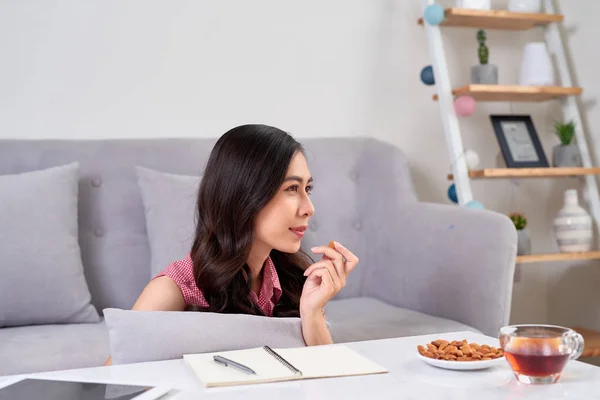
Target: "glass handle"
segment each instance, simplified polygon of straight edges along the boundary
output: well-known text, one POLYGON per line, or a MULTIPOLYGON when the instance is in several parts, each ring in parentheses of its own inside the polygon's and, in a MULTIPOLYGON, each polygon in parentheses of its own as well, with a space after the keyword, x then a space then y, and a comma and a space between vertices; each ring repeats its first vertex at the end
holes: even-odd
POLYGON ((579 358, 583 352, 585 345, 584 339, 583 339, 582 335, 574 331, 568 331, 563 336, 563 342, 565 346, 569 349, 570 355, 569 359, 572 360, 579 358))

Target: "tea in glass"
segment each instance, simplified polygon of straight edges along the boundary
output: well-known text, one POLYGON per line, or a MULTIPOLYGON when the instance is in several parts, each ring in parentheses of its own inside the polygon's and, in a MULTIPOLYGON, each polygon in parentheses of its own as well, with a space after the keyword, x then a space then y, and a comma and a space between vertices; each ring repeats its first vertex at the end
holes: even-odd
POLYGON ((500 333, 500 343, 506 358, 516 377, 520 382, 538 384, 554 383, 558 381, 565 366, 569 360, 578 358, 582 354, 584 346, 583 336, 568 328, 548 325, 515 325, 501 328, 500 333))

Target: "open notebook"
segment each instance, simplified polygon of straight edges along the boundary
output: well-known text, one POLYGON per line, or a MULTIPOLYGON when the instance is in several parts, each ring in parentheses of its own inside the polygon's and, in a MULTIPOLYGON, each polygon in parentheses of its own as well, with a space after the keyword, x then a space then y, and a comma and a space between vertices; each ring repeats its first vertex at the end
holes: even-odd
POLYGON ((285 362, 264 348, 259 348, 212 353, 183 355, 184 361, 203 383, 206 387, 239 385, 293 380, 387 373, 387 370, 347 347, 342 345, 332 345, 328 346, 315 346, 284 349, 273 349, 285 362), (257 375, 249 375, 229 367, 222 366, 212 360, 216 354, 244 365, 254 370, 257 375), (286 366, 286 361, 302 373, 302 375, 297 374, 286 366))

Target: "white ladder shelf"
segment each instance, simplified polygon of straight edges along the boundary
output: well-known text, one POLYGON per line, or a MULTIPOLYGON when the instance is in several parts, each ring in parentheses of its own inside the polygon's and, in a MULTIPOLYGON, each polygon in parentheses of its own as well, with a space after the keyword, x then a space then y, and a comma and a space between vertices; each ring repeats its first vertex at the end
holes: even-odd
MULTIPOLYGON (((459 205, 464 205, 473 200, 471 185, 471 179, 485 178, 536 177, 555 177, 581 175, 585 181, 585 195, 596 229, 600 236, 600 197, 595 175, 600 173, 600 169, 593 166, 582 124, 580 112, 575 97, 582 92, 581 88, 574 88, 566 56, 565 49, 558 25, 563 20, 563 16, 556 13, 553 0, 544 0, 544 13, 536 14, 513 13, 508 11, 498 10, 484 11, 453 8, 445 9, 445 20, 440 25, 431 25, 419 19, 419 24, 423 25, 426 35, 434 74, 437 93, 433 98, 439 102, 445 138, 453 174, 448 176, 454 181, 459 205), (576 126, 575 136, 582 160, 583 168, 567 171, 554 168, 545 173, 539 169, 530 169, 530 175, 514 169, 489 169, 481 171, 469 171, 465 156, 459 121, 454 106, 454 97, 462 94, 469 94, 479 101, 542 101, 558 99, 562 102, 564 120, 573 120, 576 126), (555 56, 561 87, 528 87, 513 85, 469 85, 457 88, 452 87, 447 66, 441 31, 444 27, 456 27, 511 30, 522 30, 540 27, 545 30, 545 41, 549 52, 555 56)), ((563 254, 555 254, 524 256, 517 257, 517 262, 531 262, 558 261, 568 259, 600 259, 600 252, 593 251, 588 253, 573 254, 568 258, 563 254)), ((436 4, 436 0, 421 0, 423 14, 428 6, 436 4)))

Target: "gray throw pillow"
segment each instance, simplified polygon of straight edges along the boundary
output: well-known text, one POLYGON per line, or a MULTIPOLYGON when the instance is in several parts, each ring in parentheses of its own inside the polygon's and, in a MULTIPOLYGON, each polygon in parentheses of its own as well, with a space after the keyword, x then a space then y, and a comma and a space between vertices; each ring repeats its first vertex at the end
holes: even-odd
POLYGON ((302 334, 300 318, 273 318, 260 316, 239 314, 225 314, 201 312, 137 311, 106 308, 104 314, 109 333, 111 355, 113 364, 121 364, 174 359, 182 358, 184 354, 202 353, 252 348, 268 345, 272 347, 288 348, 305 346, 302 334))
POLYGON ((79 166, 77 162, 63 166, 12 175, 0 175, 0 327, 40 324, 81 323, 99 322, 100 318, 96 310, 91 304, 91 297, 84 274, 78 239, 78 196, 79 166))
POLYGON ((138 166, 136 168, 139 186, 144 206, 147 232, 151 254, 151 273, 153 277, 173 262, 184 258, 189 254, 194 236, 195 226, 197 191, 202 177, 166 173, 138 166))

